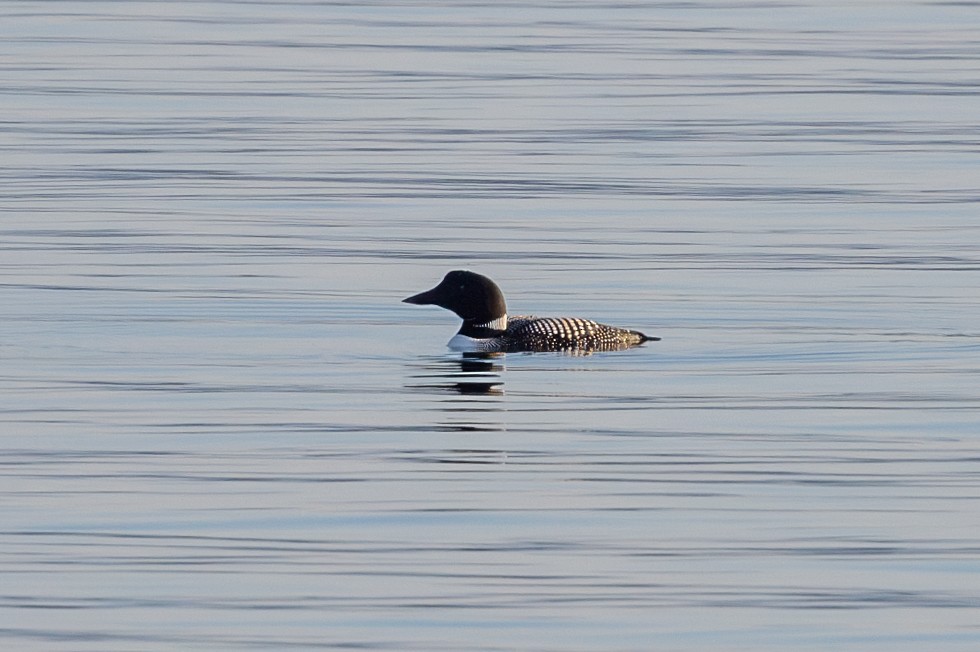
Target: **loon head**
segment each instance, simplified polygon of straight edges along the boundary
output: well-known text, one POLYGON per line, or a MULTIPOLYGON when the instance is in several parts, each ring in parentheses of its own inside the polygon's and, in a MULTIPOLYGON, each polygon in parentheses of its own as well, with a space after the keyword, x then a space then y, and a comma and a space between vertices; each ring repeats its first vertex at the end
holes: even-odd
POLYGON ((464 330, 477 329, 495 331, 502 331, 506 329, 506 304, 502 293, 498 286, 488 277, 470 271, 456 270, 448 273, 437 287, 402 300, 406 303, 422 305, 436 305, 452 311, 464 320, 464 330))

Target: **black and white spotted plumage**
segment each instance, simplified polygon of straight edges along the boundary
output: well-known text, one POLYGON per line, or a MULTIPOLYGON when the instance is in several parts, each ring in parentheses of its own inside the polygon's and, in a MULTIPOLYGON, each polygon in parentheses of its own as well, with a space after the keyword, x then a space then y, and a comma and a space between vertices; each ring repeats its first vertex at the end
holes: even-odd
POLYGON ((586 319, 562 317, 507 316, 503 294, 491 279, 468 271, 454 271, 449 273, 437 287, 404 300, 409 303, 441 306, 454 312, 463 319, 463 325, 448 345, 455 350, 492 352, 547 351, 586 352, 621 350, 660 338, 648 336, 638 331, 610 326, 586 319))
POLYGON ((638 331, 610 326, 582 318, 517 316, 509 319, 508 326, 503 336, 516 351, 555 351, 578 350, 600 351, 621 350, 637 345, 645 341, 660 338, 651 338, 638 331))

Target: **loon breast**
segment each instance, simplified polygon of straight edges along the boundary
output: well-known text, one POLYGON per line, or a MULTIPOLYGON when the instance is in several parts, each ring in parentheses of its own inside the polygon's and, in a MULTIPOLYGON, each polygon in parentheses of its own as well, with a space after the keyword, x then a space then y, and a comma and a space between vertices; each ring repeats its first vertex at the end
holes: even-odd
POLYGON ((458 333, 449 340, 447 346, 450 350, 468 352, 501 352, 506 351, 510 341, 503 337, 478 338, 458 333))

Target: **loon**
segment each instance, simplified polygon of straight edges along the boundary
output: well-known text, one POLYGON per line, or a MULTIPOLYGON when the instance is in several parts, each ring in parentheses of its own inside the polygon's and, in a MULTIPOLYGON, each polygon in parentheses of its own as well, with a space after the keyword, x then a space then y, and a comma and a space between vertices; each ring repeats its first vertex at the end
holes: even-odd
POLYGON ((657 341, 659 337, 648 336, 638 331, 614 327, 579 318, 541 318, 533 316, 520 316, 508 317, 504 297, 500 289, 490 278, 470 271, 456 270, 448 273, 437 287, 402 300, 406 303, 422 305, 436 305, 450 310, 463 319, 461 328, 448 344, 451 349, 462 351, 511 352, 531 351, 535 352, 562 351, 584 352, 622 350, 648 341, 657 341))

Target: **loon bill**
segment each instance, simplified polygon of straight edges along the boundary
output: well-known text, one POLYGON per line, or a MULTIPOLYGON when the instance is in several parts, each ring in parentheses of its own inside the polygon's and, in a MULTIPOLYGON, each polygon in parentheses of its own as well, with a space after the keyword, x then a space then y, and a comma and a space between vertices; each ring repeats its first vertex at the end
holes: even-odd
POLYGON ((452 311, 463 320, 461 328, 448 344, 451 349, 463 351, 513 352, 577 351, 582 352, 623 350, 648 341, 658 341, 659 337, 648 336, 638 331, 609 326, 582 318, 520 316, 508 317, 504 297, 498 286, 488 277, 469 271, 457 270, 449 272, 435 288, 407 298, 402 302, 421 305, 436 305, 452 311))

